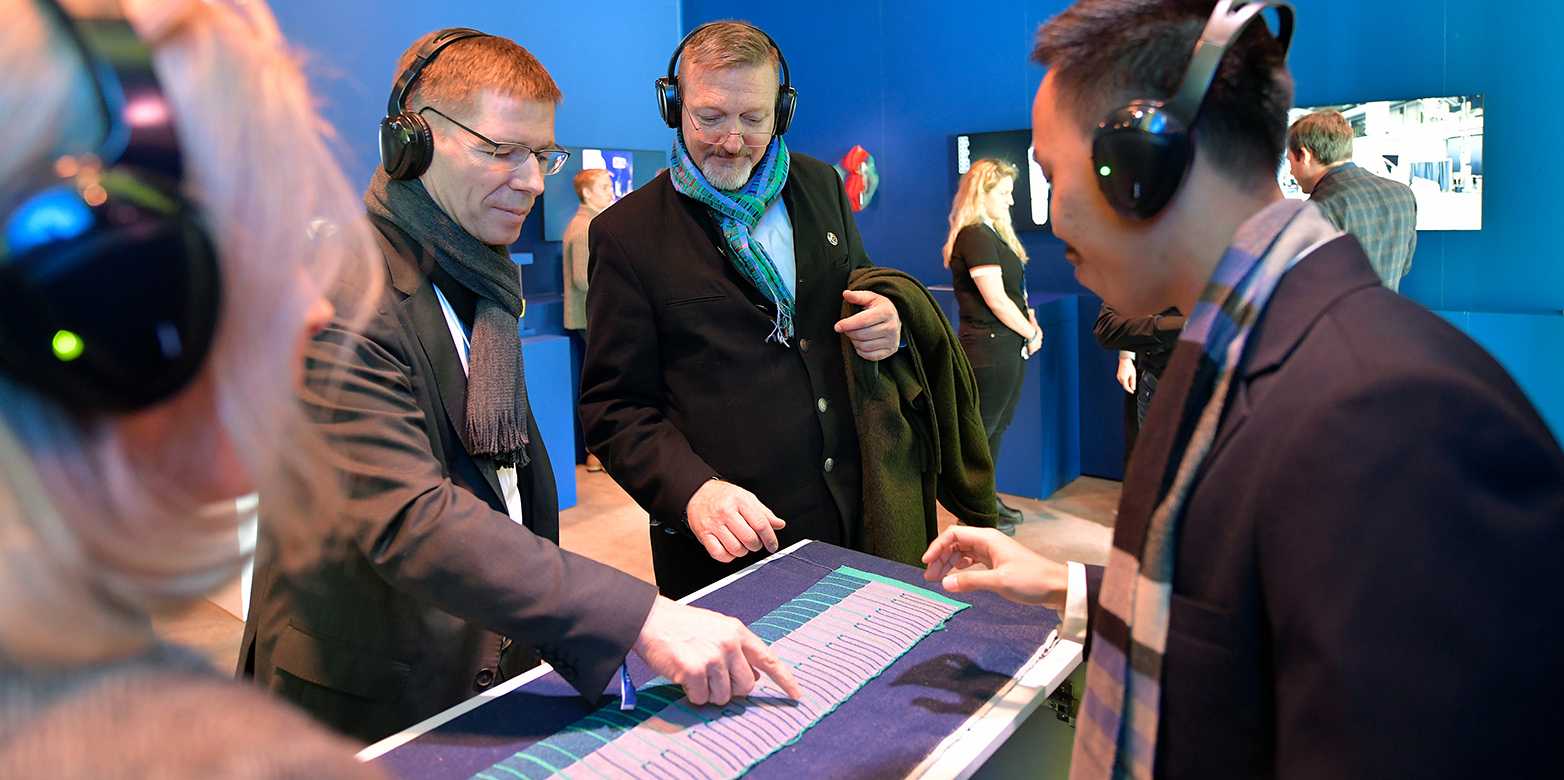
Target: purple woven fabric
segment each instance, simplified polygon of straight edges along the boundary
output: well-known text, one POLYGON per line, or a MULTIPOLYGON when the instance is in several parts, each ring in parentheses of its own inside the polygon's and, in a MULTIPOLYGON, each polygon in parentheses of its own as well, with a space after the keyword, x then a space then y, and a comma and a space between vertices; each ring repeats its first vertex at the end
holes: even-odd
MULTIPOLYGON (((794 743, 752 768, 749 777, 900 777, 910 770, 1015 674, 1059 622, 1052 611, 1013 604, 981 592, 958 597, 973 605, 950 619, 946 629, 930 635, 794 743)), ((377 762, 396 776, 411 778, 465 778, 566 727, 594 709, 552 672, 381 757, 377 762)), ((822 543, 812 543, 792 554, 771 559, 763 568, 694 603, 751 622, 800 593, 841 564, 927 587, 918 569, 822 543)), ((654 676, 633 654, 630 671, 638 682, 654 676)))

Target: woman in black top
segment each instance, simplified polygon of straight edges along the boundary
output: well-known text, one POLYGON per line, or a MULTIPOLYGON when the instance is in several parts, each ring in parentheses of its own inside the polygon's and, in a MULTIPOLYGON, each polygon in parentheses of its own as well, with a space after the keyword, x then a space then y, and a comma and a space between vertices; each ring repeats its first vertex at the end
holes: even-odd
MULTIPOLYGON (((1024 266, 1028 258, 1011 225, 1010 210, 1014 183, 1018 170, 1003 160, 979 159, 962 178, 952 206, 949 231, 943 254, 951 274, 959 309, 959 338, 975 374, 989 447, 997 462, 1000 442, 1018 404, 1023 378, 1023 361, 1040 349, 1043 335, 1032 310, 1027 307, 1024 286, 1024 266)), ((1012 523, 1021 521, 1021 512, 1000 502, 1000 514, 1012 523)))

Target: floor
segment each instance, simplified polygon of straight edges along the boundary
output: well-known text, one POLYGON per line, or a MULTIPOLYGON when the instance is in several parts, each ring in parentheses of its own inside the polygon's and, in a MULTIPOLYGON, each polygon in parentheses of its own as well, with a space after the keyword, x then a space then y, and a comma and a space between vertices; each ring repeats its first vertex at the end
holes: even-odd
MULTIPOLYGON (((1043 501, 1006 496, 1006 502, 1023 511, 1026 521, 1019 526, 1016 539, 1050 559, 1105 563, 1120 491, 1120 483, 1083 476, 1043 501)), ((645 513, 604 473, 589 473, 578 467, 577 478, 578 505, 561 513, 561 546, 611 565, 647 581, 653 581, 645 513)), ((243 623, 230 613, 210 601, 203 601, 182 612, 157 620, 159 632, 166 640, 188 646, 205 654, 218 669, 235 669, 243 623)), ((940 509, 942 529, 955 519, 940 509)))

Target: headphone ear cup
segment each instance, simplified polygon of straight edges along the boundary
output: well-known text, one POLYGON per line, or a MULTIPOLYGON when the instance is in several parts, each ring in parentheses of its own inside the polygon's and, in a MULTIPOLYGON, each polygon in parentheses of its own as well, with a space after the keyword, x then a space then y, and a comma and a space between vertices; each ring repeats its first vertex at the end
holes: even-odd
POLYGON ((100 181, 108 196, 101 206, 87 206, 71 185, 57 186, 34 196, 10 221, 30 218, 29 209, 48 210, 35 216, 46 218, 75 217, 79 229, 63 235, 57 232, 5 259, 5 289, 0 292, 0 360, 11 379, 44 392, 70 408, 83 411, 124 412, 145 408, 172 396, 192 381, 205 363, 218 323, 222 293, 217 252, 194 208, 174 190, 121 168, 106 173, 100 181))
POLYGON ((1136 117, 1129 107, 1109 116, 1094 134, 1092 152, 1094 171, 1100 189, 1111 206, 1129 219, 1149 219, 1162 211, 1177 192, 1192 160, 1192 144, 1181 123, 1162 112, 1159 121, 1147 122, 1149 115, 1143 108, 1136 117), (1146 129, 1148 123, 1157 129, 1146 129))
POLYGON ((666 77, 660 77, 655 81, 656 97, 659 114, 669 129, 675 129, 679 127, 682 110, 682 102, 679 92, 677 78, 666 77))
POLYGON ((380 151, 382 166, 391 178, 401 180, 413 179, 422 175, 428 168, 433 156, 432 130, 426 120, 417 113, 403 112, 382 119, 380 127, 380 151))
POLYGON ((797 90, 790 86, 780 88, 775 111, 775 134, 779 136, 785 134, 789 128, 796 112, 797 100, 797 90))

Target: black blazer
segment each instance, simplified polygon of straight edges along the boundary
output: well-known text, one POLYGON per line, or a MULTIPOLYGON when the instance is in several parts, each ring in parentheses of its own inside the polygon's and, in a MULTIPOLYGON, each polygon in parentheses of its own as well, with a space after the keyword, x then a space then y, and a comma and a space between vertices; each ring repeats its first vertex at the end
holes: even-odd
MULTIPOLYGON (((1564 542, 1564 453, 1510 377, 1481 348, 1437 316, 1381 286, 1355 239, 1344 236, 1319 249, 1285 276, 1250 343, 1208 459, 1191 490, 1178 543, 1155 770, 1161 778, 1280 777, 1298 778, 1538 776, 1552 771, 1553 711, 1564 698, 1564 619, 1555 567, 1564 542)), ((1144 529, 1160 481, 1171 475, 1171 429, 1196 365, 1194 345, 1181 341, 1164 376, 1129 470, 1116 536, 1144 529)))
POLYGON ((794 152, 782 195, 794 230, 797 277, 796 335, 788 348, 764 341, 773 328, 774 307, 734 268, 706 208, 676 192, 666 172, 595 217, 590 228, 589 342, 583 364, 581 407, 587 445, 628 493, 657 521, 681 530, 677 551, 653 547, 660 573, 669 555, 682 552, 693 566, 710 559, 684 526, 687 501, 704 482, 717 476, 751 491, 787 523, 783 540, 809 538, 853 546, 859 539, 860 472, 856 432, 848 398, 839 336, 832 329, 840 314, 849 271, 869 264, 838 177, 827 164, 794 152))
MULTIPOLYGON (((464 419, 466 377, 429 277, 434 259, 393 224, 380 222, 390 287, 360 336, 335 323, 316 340, 306 374, 312 389, 327 388, 313 403, 321 430, 350 463, 350 500, 331 552, 295 573, 285 571, 266 546, 259 553, 239 670, 342 732, 372 742, 458 703, 533 663, 532 647, 585 695, 599 696, 636 638, 656 594, 650 585, 557 547, 558 510, 552 472, 535 420, 529 420, 531 464, 518 474, 527 528, 507 516, 493 461, 469 457, 456 434, 464 419)), ((446 284, 457 310, 473 306, 463 290, 446 284)))

